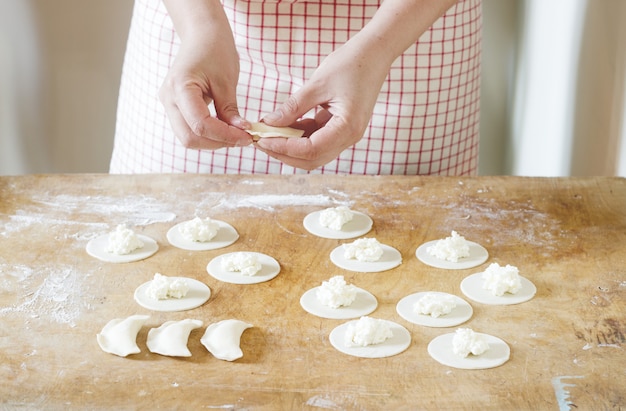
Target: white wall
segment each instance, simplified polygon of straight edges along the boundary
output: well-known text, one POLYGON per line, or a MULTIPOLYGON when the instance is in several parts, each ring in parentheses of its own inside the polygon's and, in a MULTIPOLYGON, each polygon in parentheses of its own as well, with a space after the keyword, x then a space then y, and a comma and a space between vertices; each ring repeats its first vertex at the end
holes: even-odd
POLYGON ((0 116, 0 174, 11 174, 42 172, 107 172, 111 149, 120 73, 133 0, 0 0, 0 116))

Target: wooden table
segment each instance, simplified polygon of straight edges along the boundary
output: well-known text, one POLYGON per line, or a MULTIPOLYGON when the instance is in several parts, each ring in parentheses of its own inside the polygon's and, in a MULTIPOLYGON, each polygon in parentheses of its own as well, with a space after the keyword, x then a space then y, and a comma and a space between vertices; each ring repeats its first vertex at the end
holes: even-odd
POLYGON ((0 177, 0 402, 8 409, 223 409, 296 410, 461 409, 618 409, 626 406, 626 180, 617 178, 542 178, 490 177, 468 178, 413 177, 143 175, 131 176, 81 175, 0 177), (460 370, 440 365, 427 354, 427 343, 440 334, 455 330, 415 326, 398 316, 394 306, 404 296, 419 291, 438 290, 462 296, 459 285, 465 276, 479 272, 492 262, 514 265, 539 288, 533 300, 515 306, 489 306, 471 302, 475 313, 464 326, 502 338, 511 348, 511 359, 502 366, 487 370, 460 370), (344 275, 347 281, 373 293, 380 305, 371 316, 395 321, 409 329, 413 340, 406 352, 384 359, 361 359, 337 352, 328 341, 329 332, 344 321, 322 319, 307 313, 298 305, 301 294, 334 275, 344 275), (308 212, 342 204, 371 215, 375 225, 368 235, 401 251, 403 265, 382 273, 358 273, 341 270, 330 262, 329 253, 343 241, 318 238, 305 231, 301 222, 308 212), (255 325, 242 335, 243 358, 232 363, 216 359, 199 343, 205 327, 190 333, 191 358, 171 358, 148 352, 145 343, 148 330, 166 321, 197 318, 206 324, 234 317, 255 325), (213 291, 210 301, 191 311, 170 313, 150 312, 133 301, 134 288, 151 279, 155 272, 191 277, 205 282, 213 291), (280 261, 282 272, 270 282, 253 285, 232 285, 215 280, 205 272, 208 261, 223 252, 245 250, 266 253, 280 261), (157 239, 161 249, 145 261, 123 264, 104 263, 85 254, 87 240, 108 232, 121 223, 133 224, 137 232, 157 239), (197 212, 231 223, 241 235, 238 241, 227 249, 198 252, 180 250, 168 244, 165 234, 174 224, 193 218, 197 212), (451 229, 487 248, 491 258, 479 268, 455 271, 432 268, 421 263, 413 254, 421 243, 450 236, 451 229), (109 320, 134 314, 151 315, 137 337, 142 353, 123 358, 102 352, 95 337, 109 320))

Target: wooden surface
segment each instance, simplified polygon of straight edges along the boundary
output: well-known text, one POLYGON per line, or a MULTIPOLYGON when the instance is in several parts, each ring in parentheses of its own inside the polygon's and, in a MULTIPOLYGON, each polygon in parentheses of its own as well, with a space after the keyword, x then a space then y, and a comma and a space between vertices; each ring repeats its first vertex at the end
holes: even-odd
POLYGON ((322 410, 435 409, 618 409, 626 407, 626 180, 617 178, 555 179, 500 177, 464 178, 411 177, 229 176, 177 175, 153 176, 60 175, 46 176, 0 177, 0 381, 0 400, 4 409, 197 409, 322 410), (464 326, 502 338, 511 346, 511 361, 492 370, 467 371, 444 367, 430 358, 425 347, 432 338, 455 329, 426 328, 407 323, 394 310, 399 299, 417 291, 438 290, 462 296, 459 281, 495 262, 514 265, 539 288, 534 300, 515 306, 487 306, 472 302, 474 316, 464 326), (396 321, 411 331, 412 344, 403 354, 383 359, 359 359, 337 352, 328 341, 329 332, 343 321, 319 319, 305 312, 297 303, 304 292, 337 274, 378 297, 379 307, 371 316, 396 321), (343 241, 316 238, 305 231, 301 221, 308 212, 342 204, 371 215, 375 224, 368 236, 399 249, 404 259, 401 267, 382 273, 352 273, 336 268, 329 260, 329 252, 343 241), (204 327, 190 333, 191 358, 172 358, 149 353, 145 344, 147 330, 166 321, 186 318, 200 319, 206 324, 233 317, 255 325, 242 335, 243 358, 234 362, 218 361, 199 343, 204 327), (175 313, 150 312, 135 304, 132 295, 137 286, 151 279, 155 273, 193 277, 208 284, 214 295, 199 309, 175 313), (118 223, 133 223, 137 232, 157 239, 161 249, 146 261, 124 264, 106 264, 88 256, 84 250, 88 240, 113 229, 118 223), (218 282, 204 271, 209 260, 221 253, 244 250, 263 252, 279 260, 283 271, 268 283, 243 286, 218 282), (451 229, 486 247, 491 254, 486 264, 475 269, 452 271, 431 268, 418 261, 413 253, 421 243, 449 236, 451 229), (165 234, 172 225, 193 218, 196 212, 231 223, 238 231, 241 239, 226 249, 201 252, 184 251, 168 245, 165 234), (124 358, 101 352, 95 336, 109 320, 144 313, 151 316, 137 337, 142 353, 124 358))

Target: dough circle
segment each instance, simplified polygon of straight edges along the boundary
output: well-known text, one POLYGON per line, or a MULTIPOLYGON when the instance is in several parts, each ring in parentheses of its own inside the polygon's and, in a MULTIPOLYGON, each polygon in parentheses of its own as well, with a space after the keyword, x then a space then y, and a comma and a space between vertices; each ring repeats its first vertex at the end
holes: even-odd
POLYGON ((416 257, 423 263, 432 267, 445 269, 456 270, 467 269, 479 266, 480 265, 487 261, 489 255, 487 250, 482 246, 474 242, 468 241, 470 255, 468 257, 460 259, 458 262, 454 262, 440 259, 428 254, 427 250, 430 246, 434 246, 440 240, 435 240, 423 244, 416 249, 416 257))
POLYGON ((157 242, 151 238, 140 234, 136 234, 139 239, 143 242, 144 246, 141 248, 133 250, 130 254, 118 254, 107 252, 106 249, 109 243, 109 234, 104 234, 89 241, 86 246, 86 252, 91 256, 101 261, 113 263, 125 263, 139 261, 147 258, 156 253, 159 247, 157 242))
POLYGON ((496 337, 487 334, 477 333, 484 337, 490 348, 486 352, 478 356, 470 355, 463 357, 454 354, 452 342, 456 333, 448 333, 434 338, 428 345, 427 349, 430 356, 438 362, 444 365, 460 369, 487 369, 497 367, 505 363, 510 357, 510 348, 506 342, 496 337))
POLYGON ((356 357, 367 358, 381 358, 393 356, 401 353, 407 349, 411 343, 411 336, 408 330, 399 324, 386 320, 393 334, 392 337, 379 344, 362 347, 349 347, 345 345, 344 339, 346 330, 349 325, 360 320, 353 320, 338 326, 331 331, 329 338, 331 345, 340 352, 356 357))
POLYGON ((316 295, 317 290, 321 287, 316 287, 309 290, 302 295, 300 302, 303 309, 309 313, 322 318, 331 319, 346 319, 359 318, 373 312, 378 307, 377 299, 369 292, 355 286, 357 292, 355 299, 350 306, 343 306, 336 308, 331 308, 320 303, 316 295))
POLYGON ((187 282, 189 289, 185 297, 179 298, 171 298, 160 300, 156 300, 148 296, 146 293, 153 281, 149 281, 137 287, 134 293, 134 299, 139 305, 150 310, 162 312, 173 312, 190 310, 199 307, 209 300, 211 294, 211 290, 206 284, 194 279, 182 277, 171 277, 174 278, 179 278, 183 279, 187 282))
POLYGON ((483 289, 483 284, 482 273, 477 273, 469 276, 462 280, 460 286, 462 293, 470 299, 479 303, 490 305, 512 305, 522 303, 528 301, 533 298, 537 290, 535 285, 530 281, 524 277, 520 276, 521 284, 521 288, 516 294, 506 293, 501 296, 496 296, 492 294, 490 290, 483 289))
POLYGON ((207 271, 209 275, 221 281, 233 284, 254 284, 268 281, 276 277, 280 271, 280 264, 272 257, 262 253, 254 252, 248 252, 256 255, 258 260, 262 266, 261 270, 252 276, 244 275, 238 272, 233 272, 222 269, 221 260, 232 253, 223 254, 212 259, 207 266, 207 271))
POLYGON ((303 225, 308 232, 319 237, 331 239, 349 239, 358 237, 366 234, 371 230, 373 223, 372 219, 366 214, 356 211, 352 211, 353 215, 352 220, 344 224, 341 230, 335 230, 322 226, 319 222, 320 214, 325 210, 318 210, 307 215, 303 221, 303 225))
POLYGON ((392 247, 381 243, 381 247, 383 250, 383 254, 378 261, 361 261, 353 259, 346 259, 344 256, 344 249, 342 245, 338 246, 331 252, 330 257, 331 261, 338 267, 346 270, 358 272, 380 272, 390 270, 402 264, 402 257, 399 251, 392 247))
POLYGON ((397 313, 404 319, 414 324, 430 327, 450 327, 459 325, 469 320, 473 314, 473 308, 468 302, 461 298, 451 294, 440 292, 433 292, 433 293, 451 296, 455 298, 456 306, 450 313, 435 318, 430 315, 419 314, 414 311, 414 306, 417 301, 430 292, 419 292, 407 296, 403 298, 397 303, 396 308, 397 313))
POLYGON ((239 235, 235 228, 223 221, 217 220, 212 220, 219 225, 219 229, 215 237, 209 241, 203 242, 190 241, 182 236, 179 230, 180 226, 187 222, 182 222, 170 228, 167 233, 167 238, 170 244, 181 249, 193 251, 201 251, 218 249, 226 247, 234 243, 239 237, 239 235))

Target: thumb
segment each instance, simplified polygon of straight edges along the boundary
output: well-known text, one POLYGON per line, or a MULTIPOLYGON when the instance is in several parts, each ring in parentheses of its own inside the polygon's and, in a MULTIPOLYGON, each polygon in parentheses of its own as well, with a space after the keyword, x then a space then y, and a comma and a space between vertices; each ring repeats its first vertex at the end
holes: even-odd
POLYGON ((218 118, 226 123, 241 129, 246 129, 250 128, 250 124, 248 121, 241 117, 238 107, 235 94, 227 98, 218 100, 214 100, 214 104, 216 112, 218 118))
POLYGON ((286 101, 282 104, 273 112, 265 116, 262 121, 269 125, 280 127, 288 126, 294 123, 306 113, 317 105, 317 103, 312 97, 308 95, 307 90, 304 88, 294 94, 288 97, 286 101))

